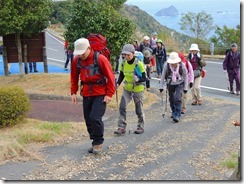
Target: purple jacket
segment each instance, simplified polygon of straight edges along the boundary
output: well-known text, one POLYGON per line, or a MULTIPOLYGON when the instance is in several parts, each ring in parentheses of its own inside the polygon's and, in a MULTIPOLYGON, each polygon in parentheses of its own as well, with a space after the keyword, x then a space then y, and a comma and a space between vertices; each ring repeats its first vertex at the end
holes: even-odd
POLYGON ((227 70, 227 72, 231 70, 236 70, 240 68, 240 52, 236 51, 234 54, 233 51, 229 51, 226 56, 223 63, 223 70, 227 70))

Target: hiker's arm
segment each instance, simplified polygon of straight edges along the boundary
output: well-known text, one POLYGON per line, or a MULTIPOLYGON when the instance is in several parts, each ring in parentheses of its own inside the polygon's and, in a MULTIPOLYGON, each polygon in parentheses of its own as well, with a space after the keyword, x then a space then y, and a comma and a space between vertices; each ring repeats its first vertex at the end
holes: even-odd
POLYGON ((137 83, 145 82, 146 80, 146 73, 144 72, 143 71, 142 76, 137 83))
POLYGON ((70 89, 71 95, 76 94, 77 94, 78 89, 79 75, 76 64, 77 62, 77 58, 79 57, 75 57, 72 62, 71 65, 71 71, 70 75, 71 87, 70 89))
POLYGON ((117 82, 118 87, 122 82, 124 78, 124 74, 123 71, 120 71, 120 72, 117 82))
POLYGON ((227 70, 227 62, 229 54, 228 52, 223 62, 223 70, 227 70))

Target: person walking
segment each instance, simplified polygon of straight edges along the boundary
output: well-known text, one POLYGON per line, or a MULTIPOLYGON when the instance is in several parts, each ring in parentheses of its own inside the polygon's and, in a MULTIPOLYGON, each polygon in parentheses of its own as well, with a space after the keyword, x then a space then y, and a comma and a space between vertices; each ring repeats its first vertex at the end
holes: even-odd
POLYGON ((73 52, 74 52, 73 49, 74 51, 73 45, 74 44, 72 44, 67 41, 65 41, 64 47, 66 55, 66 61, 64 67, 65 70, 68 70, 68 67, 67 69, 69 62, 72 63, 74 55, 73 52))
POLYGON ((151 63, 153 62, 154 58, 148 50, 147 49, 144 53, 144 58, 143 60, 145 67, 147 78, 146 83, 146 87, 147 91, 150 91, 150 83, 151 75, 150 77, 151 67, 151 63))
POLYGON ((229 83, 230 91, 231 94, 234 94, 233 85, 235 79, 236 87, 236 94, 239 95, 240 95, 240 53, 241 52, 237 51, 237 44, 235 43, 234 42, 231 46, 231 51, 230 51, 227 53, 223 63, 223 68, 224 72, 227 72, 228 74, 229 83))
POLYGON ((125 44, 123 47, 122 51, 122 55, 123 55, 125 60, 121 63, 120 69, 120 73, 117 82, 117 86, 118 86, 122 83, 123 79, 125 84, 119 107, 118 128, 114 133, 114 134, 118 135, 122 135, 126 133, 126 128, 127 124, 126 119, 126 110, 128 105, 132 99, 133 99, 135 106, 135 111, 138 118, 137 127, 137 129, 133 133, 140 134, 144 132, 144 122, 145 120, 143 108, 143 95, 145 87, 144 84, 146 80, 146 77, 144 65, 139 59, 135 57, 135 49, 133 45, 131 44, 125 44))
POLYGON ((188 60, 191 64, 193 69, 194 75, 194 79, 193 86, 191 90, 192 94, 192 105, 202 105, 202 98, 200 85, 201 85, 202 76, 201 74, 202 68, 206 66, 206 62, 201 53, 200 52, 200 51, 197 44, 193 43, 190 48, 189 50, 190 52, 187 58, 188 60))
POLYGON ((153 51, 153 53, 156 57, 156 65, 157 77, 160 78, 163 70, 164 64, 167 59, 165 46, 164 45, 161 39, 158 39, 157 42, 157 46, 153 51))
POLYGON ((165 64, 163 70, 160 82, 160 86, 159 89, 160 93, 162 93, 164 89, 165 84, 166 84, 169 95, 169 99, 170 105, 172 112, 171 118, 173 118, 173 121, 177 123, 180 119, 181 115, 182 97, 182 92, 187 93, 188 85, 188 79, 186 66, 182 63, 180 57, 179 57, 177 52, 171 52, 169 58, 167 61, 167 64, 165 64))
MULTIPOLYGON (((191 63, 185 58, 184 54, 180 52, 179 54, 178 52, 178 54, 180 58, 182 63, 186 66, 188 79, 188 86, 187 90, 188 90, 192 88, 194 79, 194 75, 191 63)), ((188 93, 184 93, 183 91, 182 96, 182 105, 181 114, 185 114, 187 109, 186 107, 188 100, 188 93)))
POLYGON ((102 118, 104 115, 106 110, 107 104, 111 101, 116 89, 115 84, 115 79, 110 62, 104 55, 100 54, 98 55, 97 60, 99 68, 94 67, 94 54, 96 54, 90 45, 88 39, 84 38, 79 38, 81 39, 76 40, 74 44, 75 48, 74 53, 75 56, 73 61, 71 64, 71 93, 73 105, 77 103, 77 98, 78 84, 80 79, 81 89, 80 93, 83 98, 83 107, 84 117, 88 133, 92 142, 92 147, 87 152, 97 154, 103 150, 102 146, 104 141, 104 124, 102 118))

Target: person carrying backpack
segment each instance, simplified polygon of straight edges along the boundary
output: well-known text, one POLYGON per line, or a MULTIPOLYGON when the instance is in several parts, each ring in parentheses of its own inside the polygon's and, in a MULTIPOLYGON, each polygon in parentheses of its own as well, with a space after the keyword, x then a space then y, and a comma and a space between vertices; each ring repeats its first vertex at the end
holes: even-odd
MULTIPOLYGON (((194 74, 191 63, 186 59, 183 53, 178 53, 178 54, 180 58, 182 63, 186 66, 188 79, 188 89, 191 89, 193 85, 194 78, 194 74)), ((183 91, 182 96, 182 107, 181 114, 185 114, 186 112, 186 107, 188 99, 188 93, 184 93, 183 91)))
POLYGON ((169 99, 170 105, 172 112, 171 118, 173 118, 173 121, 177 123, 180 119, 181 115, 182 97, 182 92, 187 93, 188 85, 188 79, 186 66, 182 63, 180 58, 176 52, 172 52, 170 55, 168 61, 167 59, 167 64, 165 64, 163 70, 160 82, 160 86, 159 89, 160 93, 162 93, 164 89, 165 84, 166 84, 169 95, 169 99))
POLYGON ((131 44, 125 44, 123 47, 122 52, 122 56, 123 54, 125 60, 121 63, 120 68, 120 73, 117 82, 117 86, 118 86, 122 83, 123 79, 125 84, 119 107, 118 128, 113 134, 122 135, 126 133, 126 128, 127 124, 126 119, 126 110, 128 105, 132 99, 134 99, 133 100, 135 104, 135 111, 138 118, 137 128, 134 133, 139 134, 143 133, 144 131, 144 122, 145 116, 144 118, 143 103, 143 95, 145 87, 144 84, 146 80, 146 77, 144 65, 134 54, 135 54, 135 49, 133 45, 131 44))
POLYGON ((64 67, 65 70, 69 70, 67 68, 70 61, 71 64, 74 56, 73 52, 74 48, 73 49, 73 44, 72 44, 67 41, 65 41, 64 47, 66 55, 66 61, 64 67))
POLYGON ((77 103, 77 93, 79 85, 78 84, 80 79, 80 86, 81 90, 80 93, 83 98, 83 107, 84 117, 87 128, 90 138, 92 141, 92 147, 87 152, 97 154, 103 150, 102 145, 104 141, 104 124, 102 118, 104 115, 106 110, 107 104, 111 101, 116 89, 115 84, 115 79, 110 62, 104 55, 94 51, 90 44, 88 39, 84 38, 79 38, 81 39, 76 40, 74 44, 75 47, 74 52, 75 56, 71 65, 71 93, 73 105, 77 103))
POLYGON ((231 46, 231 51, 227 52, 226 56, 223 62, 223 70, 228 73, 228 76, 230 88, 230 93, 233 94, 234 94, 233 85, 235 79, 236 85, 236 94, 239 95, 240 95, 240 53, 241 52, 237 51, 237 44, 235 43, 234 42, 231 46))
POLYGON ((202 98, 200 84, 201 86, 202 74, 202 68, 206 66, 206 62, 199 50, 198 45, 194 43, 195 44, 191 44, 191 46, 189 50, 190 52, 187 58, 188 60, 191 64, 193 69, 194 75, 194 81, 193 86, 191 90, 192 94, 192 105, 202 105, 202 98))
POLYGON ((147 91, 150 91, 150 79, 151 79, 150 75, 151 67, 151 63, 153 62, 154 58, 148 50, 147 49, 144 53, 144 57, 143 61, 146 69, 146 74, 148 78, 146 81, 146 85, 147 91))
POLYGON ((158 39, 157 42, 157 46, 153 51, 153 55, 155 55, 156 61, 156 66, 158 78, 160 78, 163 70, 164 64, 167 59, 166 50, 162 40, 160 39, 158 39))

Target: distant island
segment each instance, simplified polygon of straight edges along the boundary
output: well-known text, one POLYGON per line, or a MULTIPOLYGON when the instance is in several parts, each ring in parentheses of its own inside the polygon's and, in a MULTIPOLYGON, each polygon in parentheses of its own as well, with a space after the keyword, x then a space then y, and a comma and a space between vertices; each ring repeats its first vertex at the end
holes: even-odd
POLYGON ((170 17, 179 15, 179 13, 177 9, 173 6, 171 5, 170 7, 162 9, 155 14, 157 16, 169 16, 170 17))

